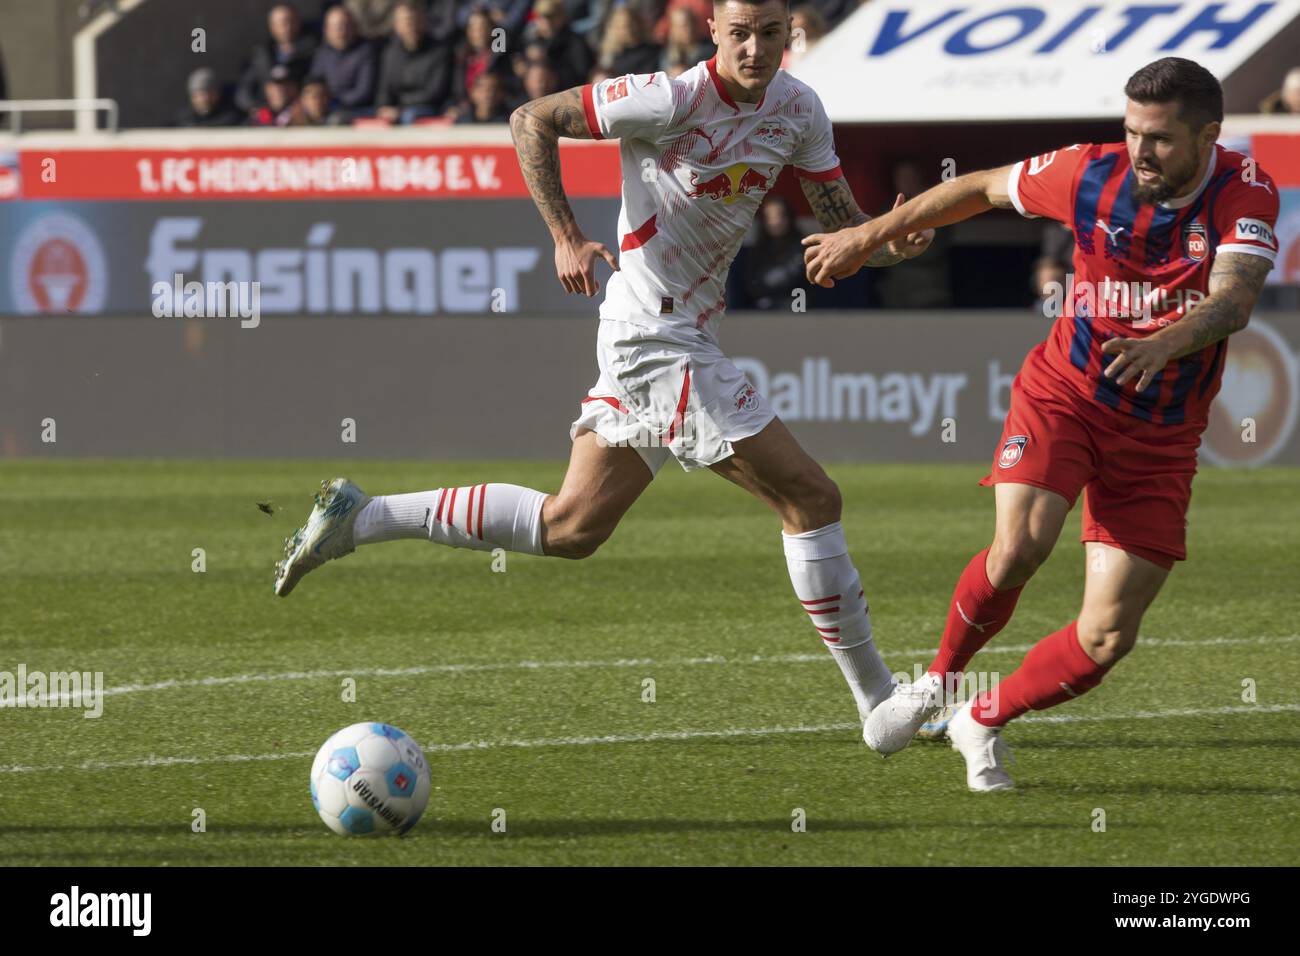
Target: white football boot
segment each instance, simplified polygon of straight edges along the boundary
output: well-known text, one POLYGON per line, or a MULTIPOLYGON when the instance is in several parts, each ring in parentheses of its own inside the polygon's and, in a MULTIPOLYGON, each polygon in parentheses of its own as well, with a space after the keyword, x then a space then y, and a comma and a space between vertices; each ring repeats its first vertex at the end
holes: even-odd
POLYGON ((961 705, 952 703, 942 705, 934 715, 921 725, 915 736, 917 740, 936 741, 942 741, 947 739, 947 726, 961 705))
POLYGON ((988 728, 976 722, 971 714, 974 697, 959 708, 948 725, 947 732, 952 748, 960 753, 966 761, 968 788, 974 792, 987 792, 1014 789, 1014 783, 1005 769, 1005 764, 1013 759, 1009 748, 1000 735, 1001 728, 988 728))
POLYGON ((899 752, 908 745, 920 727, 938 711, 942 704, 943 683, 940 675, 927 673, 915 682, 897 684, 893 694, 875 707, 864 724, 863 737, 868 746, 883 755, 899 752))
POLYGON ((275 593, 281 597, 287 596, 305 574, 329 560, 342 557, 354 551, 353 528, 357 517, 364 506, 372 499, 346 478, 336 478, 331 481, 322 481, 322 491, 315 496, 315 504, 306 524, 285 541, 285 558, 276 564, 275 593))

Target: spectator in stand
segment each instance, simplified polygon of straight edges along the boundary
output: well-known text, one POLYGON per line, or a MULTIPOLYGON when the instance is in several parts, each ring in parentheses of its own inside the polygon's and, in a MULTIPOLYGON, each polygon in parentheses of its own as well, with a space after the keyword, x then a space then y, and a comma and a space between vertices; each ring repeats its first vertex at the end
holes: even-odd
POLYGON ((702 60, 708 60, 717 48, 708 40, 704 22, 698 20, 694 10, 685 6, 679 6, 668 14, 668 32, 659 68, 667 72, 670 77, 676 77, 702 60))
POLYGON ((794 8, 791 14, 792 28, 790 45, 785 52, 782 62, 782 69, 790 69, 806 56, 812 49, 828 32, 827 22, 816 6, 805 3, 794 8))
MULTIPOLYGON (((949 265, 951 243, 950 230, 938 230, 934 240, 924 256, 908 261, 905 268, 878 270, 883 274, 874 276, 881 306, 892 309, 939 309, 952 307, 952 300, 949 265)), ((929 176, 919 163, 909 158, 896 163, 892 170, 893 191, 890 195, 889 207, 894 206, 894 198, 901 193, 905 200, 915 197, 937 182, 938 176, 929 176)))
POLYGON ((1269 114, 1300 114, 1300 65, 1289 70, 1285 76, 1281 88, 1273 92, 1261 102, 1260 107, 1261 112, 1269 114))
POLYGON ((759 238, 747 251, 744 278, 744 290, 752 308, 763 310, 789 309, 793 301, 792 294, 798 288, 808 289, 805 275, 801 234, 796 225, 790 204, 781 196, 769 196, 762 205, 758 219, 759 238))
POLYGON ((181 127, 227 127, 241 125, 246 117, 224 100, 220 84, 214 71, 209 68, 199 68, 191 73, 187 82, 189 105, 178 114, 175 125, 181 127))
POLYGON ((547 62, 527 64, 523 79, 523 95, 521 104, 559 91, 557 74, 553 67, 547 62))
POLYGON ((525 82, 526 73, 529 67, 538 63, 551 65, 546 53, 546 45, 540 41, 535 39, 526 43, 521 52, 515 54, 512 60, 512 68, 518 83, 522 86, 525 82))
POLYGON ((474 80, 469 96, 470 107, 458 115, 456 122, 460 124, 507 123, 509 119, 510 109, 506 99, 506 82, 498 72, 481 72, 474 80))
POLYGON ((321 77, 311 77, 304 83, 297 102, 291 107, 287 126, 314 126, 339 125, 344 114, 332 112, 330 108, 331 99, 328 85, 321 77))
POLYGON ((592 51, 584 39, 569 29, 566 10, 560 0, 537 0, 533 10, 532 33, 529 39, 536 37, 546 44, 547 57, 557 71, 560 89, 566 89, 586 83, 594 63, 592 51))
POLYGON ((460 6, 457 19, 460 28, 467 31, 470 17, 475 13, 482 12, 488 15, 492 27, 501 27, 505 32, 507 38, 514 38, 520 34, 529 18, 532 0, 473 0, 460 6))
POLYGON ((829 27, 833 28, 867 2, 867 0, 804 0, 807 4, 817 9, 823 20, 829 27))
POLYGON ((391 35, 393 13, 399 0, 344 0, 343 5, 351 15, 359 35, 372 40, 382 40, 391 35))
POLYGON ((376 61, 374 48, 371 43, 359 37, 351 12, 341 6, 334 6, 326 14, 324 25, 324 41, 314 54, 310 75, 325 81, 330 97, 339 107, 350 111, 371 106, 374 100, 376 73, 376 61))
POLYGON ((505 54, 494 50, 492 34, 495 26, 489 14, 481 9, 470 13, 466 24, 465 38, 456 50, 453 72, 453 116, 472 110, 471 92, 478 77, 486 73, 492 73, 504 80, 503 74, 509 70, 509 62, 505 54))
POLYGON ((402 0, 395 9, 393 17, 394 34, 382 54, 376 101, 376 115, 391 122, 407 124, 416 119, 440 114, 446 106, 451 88, 451 52, 448 46, 435 40, 427 32, 424 8, 413 0, 402 0))
POLYGON ((612 75, 653 73, 657 71, 662 53, 662 47, 647 40, 645 26, 640 14, 631 6, 625 5, 617 8, 612 12, 606 26, 600 49, 599 64, 612 75))
POLYGON ((253 111, 248 122, 251 126, 287 126, 292 118, 292 111, 299 94, 299 82, 290 69, 285 64, 278 64, 272 68, 263 89, 264 105, 253 111))
POLYGON ((250 114, 267 103, 263 95, 272 69, 278 65, 288 69, 296 84, 301 82, 308 72, 318 42, 314 37, 303 33, 301 20, 296 10, 288 4, 278 4, 269 11, 268 18, 269 39, 252 50, 249 66, 240 81, 235 97, 236 106, 250 114))
POLYGON ((1045 223, 1041 240, 1040 257, 1050 258, 1062 263, 1072 263, 1075 244, 1073 228, 1054 221, 1049 221, 1045 223))
POLYGON ((685 7, 691 10, 694 14, 697 22, 707 26, 707 21, 713 17, 713 0, 669 0, 655 23, 652 33, 654 41, 661 43, 665 42, 669 32, 671 16, 674 10, 685 7))

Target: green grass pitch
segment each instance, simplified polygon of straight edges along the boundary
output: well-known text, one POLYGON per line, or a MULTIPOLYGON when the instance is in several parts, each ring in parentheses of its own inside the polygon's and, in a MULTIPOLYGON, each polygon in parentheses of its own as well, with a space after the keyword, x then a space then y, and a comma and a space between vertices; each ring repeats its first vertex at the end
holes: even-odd
MULTIPOLYGON (((775 518, 722 479, 666 468, 601 552, 583 563, 509 555, 504 573, 492 571, 492 555, 407 542, 373 546, 310 575, 288 600, 272 596, 272 566, 322 478, 346 473, 373 494, 494 480, 556 490, 563 463, 191 462, 10 461, 0 467, 0 669, 103 671, 108 695, 100 720, 71 709, 0 709, 0 863, 5 865, 488 864, 1291 864, 1300 835, 1298 471, 1205 471, 1197 478, 1190 520, 1190 560, 1176 569, 1146 620, 1138 647, 1096 691, 1037 720, 1008 728, 1019 791, 981 796, 966 792, 961 759, 945 746, 919 743, 885 762, 861 744, 847 688, 791 594, 775 518), (350 840, 332 835, 316 817, 307 792, 310 755, 335 729, 363 719, 394 722, 427 747, 435 787, 426 817, 404 839, 350 840), (356 678, 357 703, 342 701, 344 676, 356 678), (206 572, 191 571, 193 548, 205 549, 206 572), (207 832, 191 832, 195 808, 204 810, 207 832), (268 518, 254 504, 269 497, 280 510, 268 518), (1257 702, 1243 702, 1244 681, 1254 681, 1257 702), (505 810, 505 833, 491 829, 496 810, 505 810), (642 700, 645 679, 655 680, 655 701, 642 700), (791 829, 798 809, 807 831, 791 829)), ((841 465, 827 468, 844 491, 847 537, 870 598, 879 646, 896 672, 929 662, 957 573, 992 534, 993 504, 979 468, 841 465)), ((1075 616, 1084 573, 1076 513, 1053 557, 1026 590, 1013 622, 972 667, 1009 674, 1029 644, 1075 616)))

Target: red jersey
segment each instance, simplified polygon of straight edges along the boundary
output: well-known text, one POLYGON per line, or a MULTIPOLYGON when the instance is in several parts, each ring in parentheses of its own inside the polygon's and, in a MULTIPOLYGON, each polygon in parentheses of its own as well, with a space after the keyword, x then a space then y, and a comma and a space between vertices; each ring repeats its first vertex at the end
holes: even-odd
POLYGON ((1074 273, 1066 288, 1061 311, 1046 342, 1032 351, 1022 370, 1028 384, 1050 392, 1066 387, 1099 405, 1158 424, 1205 423, 1210 402, 1218 390, 1227 347, 1226 339, 1169 363, 1140 394, 1134 380, 1121 387, 1101 373, 1114 357, 1101 352, 1101 345, 1111 337, 1144 337, 1182 318, 1207 296, 1209 274, 1217 253, 1245 253, 1275 260, 1278 246, 1274 231, 1280 200, 1271 178, 1243 155, 1217 145, 1202 181, 1190 195, 1153 205, 1139 203, 1133 193, 1135 181, 1125 143, 1074 145, 1015 164, 1007 184, 1013 205, 1023 216, 1052 218, 1071 228, 1075 236, 1074 273))

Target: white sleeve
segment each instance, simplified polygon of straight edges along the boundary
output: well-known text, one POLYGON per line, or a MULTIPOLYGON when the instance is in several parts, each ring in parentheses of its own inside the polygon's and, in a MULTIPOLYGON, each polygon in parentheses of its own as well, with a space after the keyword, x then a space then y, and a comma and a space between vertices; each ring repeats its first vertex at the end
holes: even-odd
POLYGON ((626 138, 657 139, 659 132, 671 124, 674 113, 674 100, 671 81, 665 72, 651 74, 627 75, 612 78, 582 87, 584 112, 589 130, 594 139, 622 139, 626 138))
POLYGON ((819 98, 813 96, 814 109, 811 121, 803 139, 795 150, 791 161, 797 175, 809 179, 824 181, 838 178, 842 173, 835 149, 832 125, 819 98))

